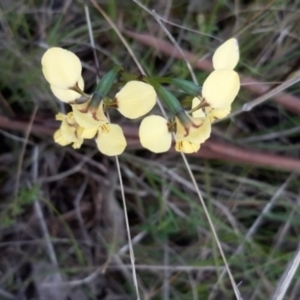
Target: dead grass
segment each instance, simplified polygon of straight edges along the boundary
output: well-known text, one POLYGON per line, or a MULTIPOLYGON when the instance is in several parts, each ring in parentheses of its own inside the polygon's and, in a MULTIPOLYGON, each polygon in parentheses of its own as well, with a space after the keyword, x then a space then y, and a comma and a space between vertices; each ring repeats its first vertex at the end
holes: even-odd
MULTIPOLYGON (((51 136, 57 125, 53 119, 56 112, 65 109, 55 99, 41 74, 40 58, 48 45, 58 45, 74 51, 82 59, 87 92, 92 92, 95 85, 96 67, 90 43, 83 4, 75 2, 17 1, 13 3, 0 0, 0 54, 0 125, 1 131, 0 174, 1 192, 0 213, 0 299, 116 299, 135 299, 122 202, 115 161, 98 153, 93 142, 87 143, 79 151, 55 145, 51 136), (41 207, 39 219, 36 199, 41 207)), ((213 137, 197 156, 189 156, 188 160, 208 208, 235 280, 244 300, 280 299, 280 288, 289 287, 284 293, 286 299, 299 299, 299 273, 293 273, 291 285, 281 277, 290 267, 290 262, 297 262, 299 239, 299 122, 300 103, 298 86, 294 85, 248 112, 240 113, 215 125, 213 137), (294 107, 287 106, 282 96, 291 97, 294 107), (289 166, 279 163, 288 158, 289 166)), ((236 299, 206 218, 180 155, 173 152, 156 156, 140 148, 136 133, 139 124, 122 121, 129 143, 127 151, 120 157, 121 169, 136 263, 137 278, 141 299, 236 299)), ((193 56, 189 57, 198 81, 202 83, 208 71, 210 56, 222 40, 234 35, 238 37, 241 50, 241 59, 238 69, 245 83, 233 108, 238 111, 245 104, 297 74, 300 54, 298 25, 299 1, 288 3, 281 1, 219 1, 212 7, 208 1, 200 5, 195 1, 144 1, 145 5, 173 24, 164 23, 181 47, 193 56), (248 86, 250 77, 257 81, 248 86)), ((191 79, 185 63, 180 57, 154 18, 133 2, 102 1, 103 8, 125 36, 139 61, 148 74, 191 79)), ((120 40, 96 8, 88 2, 97 56, 100 62, 99 77, 120 61, 130 72, 139 72, 137 67, 120 40)))

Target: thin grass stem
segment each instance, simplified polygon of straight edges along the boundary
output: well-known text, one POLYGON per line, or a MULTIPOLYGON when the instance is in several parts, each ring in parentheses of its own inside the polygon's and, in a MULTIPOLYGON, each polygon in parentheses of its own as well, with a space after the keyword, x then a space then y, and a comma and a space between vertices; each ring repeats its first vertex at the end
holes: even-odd
MULTIPOLYGON (((129 247, 130 259, 132 267, 132 271, 133 281, 136 293, 137 299, 138 300, 140 300, 139 290, 138 285, 137 276, 135 266, 135 259, 133 247, 131 238, 129 221, 128 218, 126 202, 122 177, 120 165, 118 156, 115 157, 115 158, 117 170, 118 172, 118 176, 120 184, 121 195, 124 209, 124 213, 126 226, 126 229, 128 237, 128 243, 129 247)), ((101 7, 92 1, 96 7, 97 5, 99 10, 108 22, 113 28, 116 28, 115 25, 109 17, 102 9, 101 7)), ((95 49, 94 44, 93 34, 90 21, 87 21, 88 26, 91 40, 91 42, 93 49, 95 49)), ((88 9, 86 9, 86 15, 88 16, 87 20, 90 20, 89 13, 88 9)), ((95 60, 98 62, 97 56, 95 56, 95 60)), ((142 73, 142 69, 140 69, 141 71, 142 73)))

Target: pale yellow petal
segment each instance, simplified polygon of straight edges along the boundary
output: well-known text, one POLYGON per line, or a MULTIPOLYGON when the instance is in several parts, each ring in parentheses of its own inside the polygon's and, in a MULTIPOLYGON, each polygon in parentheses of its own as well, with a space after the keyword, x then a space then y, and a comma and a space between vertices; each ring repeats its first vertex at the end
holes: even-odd
POLYGON ((188 134, 187 130, 183 125, 177 117, 176 120, 176 133, 177 139, 181 139, 182 138, 188 134))
POLYGON ((96 143, 99 150, 102 153, 109 156, 114 156, 119 155, 124 152, 125 149, 127 144, 126 140, 121 127, 119 125, 115 124, 110 124, 108 125, 104 125, 100 127, 98 131, 98 135, 96 139, 96 143))
POLYGON ((169 150, 172 142, 172 136, 168 129, 168 121, 162 117, 156 115, 152 115, 143 119, 140 126, 139 131, 139 136, 141 144, 143 147, 155 153, 160 153, 165 152, 169 150))
POLYGON ((175 140, 178 141, 188 141, 195 144, 199 144, 199 145, 203 143, 210 137, 211 133, 211 122, 209 118, 207 117, 206 116, 205 120, 201 126, 197 127, 191 127, 188 135, 182 138, 177 139, 177 133, 175 136, 175 140))
POLYGON ((50 85, 56 88, 67 89, 76 85, 80 79, 82 68, 80 60, 74 53, 65 49, 57 47, 54 47, 47 50, 43 56, 41 61, 43 74, 50 85))
POLYGON ((71 142, 75 140, 76 139, 75 135, 76 127, 75 125, 71 125, 66 121, 68 120, 63 120, 65 121, 62 121, 60 129, 61 129, 61 133, 65 140, 67 140, 71 142))
POLYGON ((238 74, 234 71, 230 70, 216 70, 211 73, 204 82, 202 90, 202 95, 206 102, 213 108, 225 108, 231 105, 239 90, 240 86, 240 82, 238 74))
POLYGON ((135 119, 140 117, 146 114, 153 108, 156 103, 156 93, 153 87, 146 83, 138 81, 130 81, 117 93, 115 97, 117 101, 118 105, 118 109, 122 115, 126 117, 131 119, 135 119))
POLYGON ((73 104, 71 105, 73 112, 74 117, 79 126, 83 127, 84 128, 94 128, 103 124, 108 123, 108 120, 104 113, 103 108, 103 102, 101 102, 96 112, 94 112, 88 109, 89 102, 87 102, 83 104, 73 104))
POLYGON ((213 56, 212 60, 214 69, 216 70, 223 69, 229 69, 233 70, 236 66, 239 60, 239 48, 237 40, 235 38, 231 38, 218 47, 213 56))
POLYGON ((216 120, 217 119, 221 119, 225 117, 229 114, 231 110, 231 106, 226 107, 221 109, 213 109, 209 107, 208 107, 205 109, 207 114, 211 121, 212 122, 216 120))
POLYGON ((59 114, 56 114, 55 119, 59 121, 62 121, 66 119, 67 117, 67 115, 61 113, 57 113, 59 114))
MULTIPOLYGON (((59 89, 55 87, 50 85, 50 87, 54 95, 61 101, 66 103, 70 103, 81 97, 82 96, 78 93, 72 90, 68 89, 59 89)), ((78 86, 83 92, 84 86, 84 82, 82 77, 81 76, 78 82, 78 86)))
POLYGON ((200 145, 198 144, 196 144, 186 140, 182 140, 184 141, 176 141, 175 146, 175 150, 179 152, 190 153, 196 153, 200 149, 200 145))
MULTIPOLYGON (((204 113, 203 109, 199 109, 195 111, 192 114, 192 116, 197 118, 201 118, 205 117, 205 113, 204 113)), ((194 97, 192 101, 192 109, 193 109, 198 106, 201 102, 199 98, 198 97, 194 97)))
POLYGON ((91 139, 95 137, 98 131, 99 127, 98 125, 97 127, 91 128, 86 128, 78 127, 77 130, 77 134, 80 138, 87 139, 91 139))
MULTIPOLYGON (((207 116, 206 118, 201 118, 201 123, 198 122, 199 119, 197 117, 196 122, 193 122, 195 124, 201 124, 196 126, 195 125, 191 125, 189 129, 188 134, 183 134, 183 130, 182 132, 177 130, 175 135, 175 140, 176 142, 183 141, 188 141, 196 144, 200 144, 202 143, 210 137, 211 131, 211 124, 210 120, 207 116)), ((177 129, 179 128, 180 122, 177 122, 177 129)), ((191 118, 192 122, 194 119, 195 118, 191 118)))
POLYGON ((73 117, 73 115, 72 113, 68 113, 67 115, 60 116, 63 118, 61 123, 60 130, 62 135, 64 139, 70 142, 73 142, 75 138, 76 140, 75 134, 75 130, 76 132, 77 125, 73 117))
POLYGON ((78 124, 76 122, 73 116, 72 112, 65 115, 64 115, 60 113, 56 115, 56 120, 58 120, 62 121, 61 124, 60 129, 57 130, 54 134, 54 138, 55 142, 63 146, 73 143, 73 148, 80 148, 83 142, 83 138, 77 135, 78 124))
POLYGON ((81 138, 77 138, 75 139, 74 140, 72 146, 74 149, 79 149, 81 146, 83 142, 83 139, 81 138))
POLYGON ((62 146, 65 146, 71 143, 73 141, 67 140, 65 139, 61 132, 61 129, 57 129, 59 130, 56 130, 53 137, 55 142, 56 143, 62 146))
POLYGON ((180 122, 179 118, 176 118, 176 129, 175 138, 176 140, 180 140, 185 138, 189 136, 191 133, 202 125, 206 119, 205 117, 192 117, 188 116, 189 120, 190 118, 190 123, 188 124, 188 128, 184 128, 186 127, 180 122))

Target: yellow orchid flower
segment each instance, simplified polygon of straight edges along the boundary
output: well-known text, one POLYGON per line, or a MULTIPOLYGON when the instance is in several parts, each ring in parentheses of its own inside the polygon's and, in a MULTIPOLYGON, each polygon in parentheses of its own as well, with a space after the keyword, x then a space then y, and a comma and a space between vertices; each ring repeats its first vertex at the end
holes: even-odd
POLYGON ((202 97, 209 106, 209 108, 205 108, 206 112, 210 112, 211 118, 212 120, 224 117, 230 112, 231 104, 240 90, 240 80, 238 74, 233 70, 237 65, 239 58, 239 49, 237 39, 231 38, 218 47, 212 58, 214 70, 206 79, 203 84, 202 91, 202 97))
POLYGON ((212 58, 213 66, 215 70, 226 69, 233 70, 236 66, 239 60, 239 48, 237 40, 234 38, 232 38, 226 41, 217 48, 212 58))
POLYGON ((54 134, 54 141, 62 146, 65 146, 69 144, 73 143, 73 148, 78 149, 76 148, 80 148, 83 142, 83 138, 78 136, 77 132, 78 126, 73 116, 73 113, 69 113, 66 115, 60 113, 56 115, 56 120, 58 120, 62 122, 60 127, 54 134))
POLYGON ((211 120, 215 120, 217 118, 222 118, 229 114, 231 108, 231 104, 239 92, 240 86, 240 82, 239 75, 233 70, 237 64, 239 59, 239 49, 237 39, 231 38, 217 48, 213 56, 213 66, 215 70, 207 77, 203 84, 202 91, 202 95, 198 98, 202 98, 206 108, 205 109, 208 114, 209 111, 211 120))
POLYGON ((135 80, 127 82, 124 87, 117 93, 114 100, 116 103, 116 107, 122 115, 126 117, 131 119, 135 119, 145 115, 153 108, 156 103, 156 93, 153 87, 149 84, 139 81, 133 81, 135 80))
POLYGON ((97 135, 96 139, 96 143, 98 148, 100 152, 106 155, 111 156, 120 155, 125 150, 127 143, 123 133, 122 128, 118 125, 109 123, 108 119, 105 115, 103 107, 104 104, 102 100, 100 104, 96 110, 89 108, 89 101, 82 104, 74 104, 70 106, 72 106, 74 118, 80 126, 80 130, 78 135, 83 138, 93 138, 97 135))
POLYGON ((41 61, 42 65, 42 70, 44 75, 46 79, 52 87, 60 89, 71 89, 77 86, 81 76, 82 66, 79 58, 72 52, 62 48, 54 47, 47 50, 43 56, 41 61))
POLYGON ((106 155, 111 156, 118 155, 122 153, 125 149, 127 144, 122 130, 120 126, 115 124, 107 124, 109 123, 101 124, 99 123, 96 127, 86 128, 79 126, 74 117, 73 112, 71 112, 66 115, 60 114, 62 113, 57 114, 56 119, 62 121, 61 127, 54 134, 54 138, 55 142, 63 146, 73 143, 73 148, 79 148, 82 144, 84 139, 89 139, 93 138, 97 135, 96 139, 96 143, 99 151, 106 155))
MULTIPOLYGON (((139 130, 140 141, 143 147, 155 153, 160 153, 168 151, 171 145, 172 139, 172 126, 165 118, 155 115, 150 115, 142 120, 139 130)), ((175 136, 175 150, 187 153, 196 152, 200 149, 200 144, 204 142, 210 135, 211 131, 211 124, 208 118, 196 118, 190 117, 191 124, 187 133, 187 128, 183 125, 177 117, 175 117, 175 125, 176 129, 174 130, 175 136)))

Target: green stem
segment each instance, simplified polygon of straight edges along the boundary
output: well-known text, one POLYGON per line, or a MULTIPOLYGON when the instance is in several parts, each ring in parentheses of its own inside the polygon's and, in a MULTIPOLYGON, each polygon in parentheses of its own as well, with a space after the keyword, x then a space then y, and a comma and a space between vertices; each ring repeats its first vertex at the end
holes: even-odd
POLYGON ((148 83, 153 86, 161 100, 171 112, 174 116, 175 115, 181 111, 183 109, 178 99, 171 93, 157 82, 156 81, 155 79, 147 77, 145 77, 144 80, 147 84, 148 83))
POLYGON ((90 105, 91 108, 97 108, 104 97, 106 97, 109 92, 111 89, 117 76, 122 69, 122 67, 120 66, 114 66, 109 72, 105 74, 98 84, 94 93, 91 100, 90 105))

